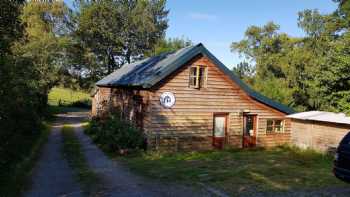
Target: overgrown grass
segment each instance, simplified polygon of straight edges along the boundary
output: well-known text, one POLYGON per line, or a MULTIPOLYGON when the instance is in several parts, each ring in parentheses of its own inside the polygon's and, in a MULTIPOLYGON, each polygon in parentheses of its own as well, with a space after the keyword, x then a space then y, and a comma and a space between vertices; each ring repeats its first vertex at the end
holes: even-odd
POLYGON ((91 100, 90 96, 87 92, 65 88, 56 87, 51 90, 48 96, 49 110, 49 114, 54 114, 70 112, 75 111, 80 111, 85 110, 82 108, 90 108, 91 106, 91 100))
POLYGON ((24 135, 22 134, 14 135, 13 138, 15 139, 6 139, 6 144, 2 144, 0 147, 0 157, 1 157, 0 166, 0 196, 19 196, 25 190, 31 174, 33 168, 40 154, 42 146, 46 143, 48 135, 50 130, 50 126, 46 123, 43 123, 42 127, 39 132, 33 132, 33 134, 24 135), (7 149, 5 150, 1 150, 2 149, 7 149))
POLYGON ((332 171, 332 157, 309 150, 302 150, 292 147, 283 146, 271 149, 230 150, 199 152, 169 154, 156 152, 151 152, 128 156, 129 157, 118 157, 122 160, 133 170, 146 176, 169 181, 178 181, 190 184, 202 183, 216 187, 233 195, 246 194, 250 192, 279 192, 327 187, 340 186, 344 184, 333 176, 332 171))
POLYGON ((89 93, 83 91, 77 90, 72 90, 72 89, 56 87, 57 88, 52 88, 48 96, 49 105, 54 106, 70 106, 76 104, 83 103, 81 104, 86 103, 86 105, 91 105, 91 99, 89 93))
POLYGON ((82 153, 81 145, 75 135, 73 127, 66 125, 62 129, 63 140, 64 142, 63 149, 63 153, 69 164, 74 171, 75 176, 81 185, 84 192, 89 195, 92 195, 97 192, 99 184, 99 180, 97 174, 94 173, 89 167, 83 152, 82 153))

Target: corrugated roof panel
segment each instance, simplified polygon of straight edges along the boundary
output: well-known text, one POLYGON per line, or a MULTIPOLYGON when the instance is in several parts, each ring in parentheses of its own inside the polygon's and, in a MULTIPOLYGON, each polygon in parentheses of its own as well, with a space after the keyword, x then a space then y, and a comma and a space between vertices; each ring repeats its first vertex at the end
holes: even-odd
POLYGON ((322 111, 310 111, 306 112, 296 113, 294 114, 286 116, 289 118, 304 120, 320 121, 324 122, 328 122, 346 124, 350 124, 350 117, 348 117, 343 113, 338 113, 322 111))
POLYGON ((188 51, 197 46, 192 46, 183 48, 175 52, 171 52, 163 53, 157 56, 150 57, 143 60, 137 61, 133 63, 124 65, 119 69, 102 79, 95 84, 98 86, 142 86, 148 83, 148 81, 157 76, 162 74, 163 70, 165 70, 169 64, 176 60, 188 51))

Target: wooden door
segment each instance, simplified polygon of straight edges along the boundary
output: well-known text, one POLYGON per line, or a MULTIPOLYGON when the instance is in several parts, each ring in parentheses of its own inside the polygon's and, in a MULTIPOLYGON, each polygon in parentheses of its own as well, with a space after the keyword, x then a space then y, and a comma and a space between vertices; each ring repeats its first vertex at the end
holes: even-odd
POLYGON ((224 146, 226 140, 227 126, 227 115, 225 114, 216 114, 214 115, 213 128, 213 145, 215 148, 222 149, 224 146))
POLYGON ((257 116, 255 115, 245 114, 243 117, 243 147, 255 147, 256 145, 256 141, 257 125, 256 127, 257 121, 257 116))

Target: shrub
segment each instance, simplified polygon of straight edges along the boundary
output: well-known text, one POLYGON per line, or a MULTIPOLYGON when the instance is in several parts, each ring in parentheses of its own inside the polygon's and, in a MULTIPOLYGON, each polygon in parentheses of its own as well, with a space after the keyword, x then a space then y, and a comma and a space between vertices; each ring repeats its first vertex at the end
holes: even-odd
POLYGON ((134 126, 130 122, 121 119, 118 115, 114 115, 110 114, 106 118, 102 119, 91 119, 89 126, 86 130, 86 133, 92 137, 93 141, 99 145, 108 152, 113 152, 117 151, 120 152, 140 149, 144 147, 145 138, 144 137, 142 131, 134 126))

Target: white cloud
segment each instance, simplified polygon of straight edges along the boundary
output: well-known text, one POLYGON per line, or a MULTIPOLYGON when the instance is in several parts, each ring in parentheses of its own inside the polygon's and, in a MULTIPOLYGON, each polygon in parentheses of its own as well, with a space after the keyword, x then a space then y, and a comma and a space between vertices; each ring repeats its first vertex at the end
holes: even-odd
POLYGON ((193 13, 189 13, 189 16, 191 19, 198 20, 213 21, 217 19, 218 17, 216 15, 205 13, 195 12, 191 12, 193 13))

